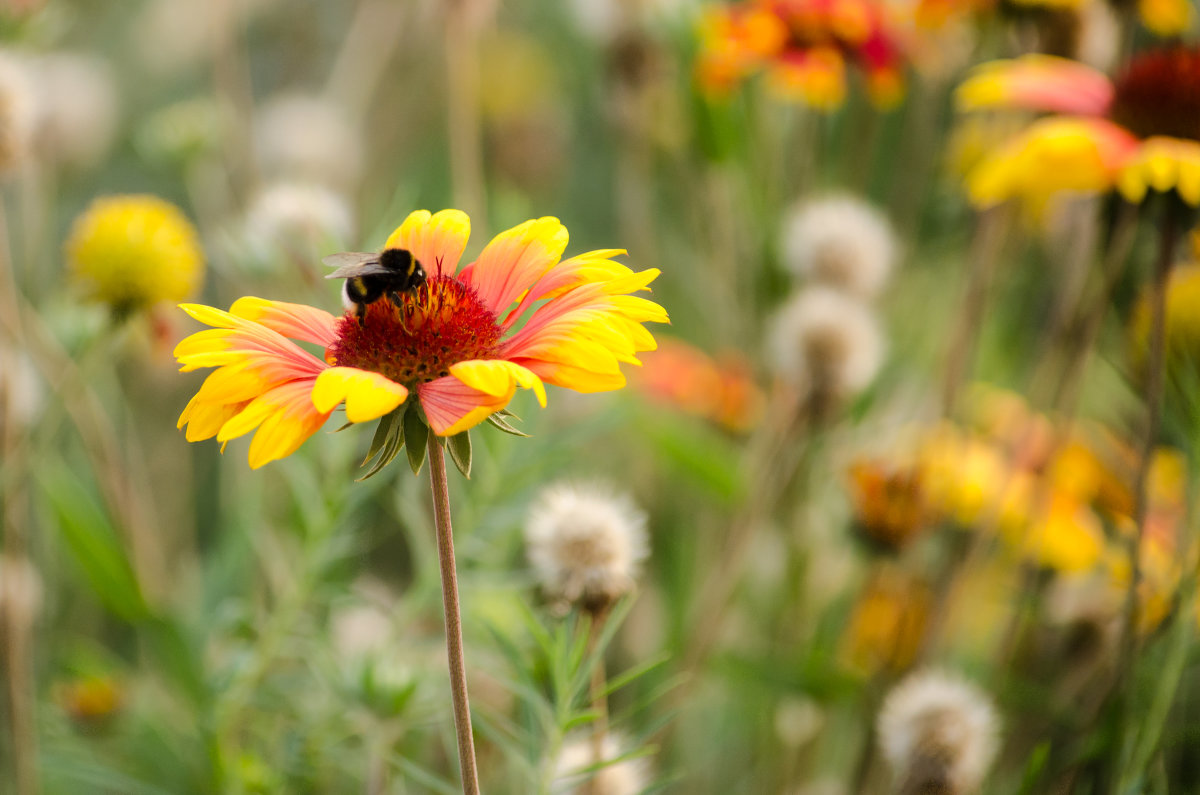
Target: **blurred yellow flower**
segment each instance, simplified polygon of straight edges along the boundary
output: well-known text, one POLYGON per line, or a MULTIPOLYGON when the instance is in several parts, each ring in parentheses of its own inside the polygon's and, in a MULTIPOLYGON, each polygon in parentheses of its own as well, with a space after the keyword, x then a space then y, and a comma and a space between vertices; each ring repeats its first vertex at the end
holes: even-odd
POLYGON ((180 209, 163 199, 149 195, 120 195, 97 198, 75 221, 65 246, 71 278, 89 300, 106 303, 118 314, 124 315, 163 301, 181 301, 193 295, 200 287, 204 273, 204 256, 196 230, 180 209))
MULTIPOLYGON (((1193 368, 1200 368, 1200 264, 1195 262, 1174 266, 1170 275, 1167 290, 1165 323, 1166 327, 1166 342, 1170 365, 1176 367, 1190 364, 1193 368)), ((1130 330, 1134 361, 1143 361, 1147 354, 1151 317, 1149 295, 1142 295, 1132 315, 1130 330)))
POLYGON ((1044 505, 1033 513, 1029 522, 1022 527, 1010 529, 1003 535, 1016 552, 1028 561, 1041 567, 1064 573, 1076 573, 1089 571, 1102 559, 1105 548, 1105 539, 1102 526, 1096 515, 1086 504, 1070 494, 1048 490, 1044 505))
POLYGON ((876 571, 860 594, 842 641, 842 657, 853 668, 870 674, 881 670, 901 671, 910 666, 916 658, 924 638, 931 606, 930 590, 922 581, 891 567, 884 567, 876 571))

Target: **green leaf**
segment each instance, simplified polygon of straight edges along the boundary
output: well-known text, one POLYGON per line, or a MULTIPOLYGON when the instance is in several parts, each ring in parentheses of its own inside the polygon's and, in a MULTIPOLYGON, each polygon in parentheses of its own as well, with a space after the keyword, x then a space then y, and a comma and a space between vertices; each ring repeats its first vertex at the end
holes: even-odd
POLYGON ((363 467, 372 457, 376 457, 375 462, 366 474, 356 480, 360 482, 374 476, 395 458, 403 447, 405 442, 405 424, 399 415, 405 410, 403 406, 382 418, 374 436, 367 456, 363 463, 363 467))
MULTIPOLYGON (((376 429, 368 451, 361 465, 365 466, 368 462, 382 451, 388 442, 394 425, 397 425, 397 414, 403 410, 403 406, 389 413, 380 419, 376 429)), ((401 435, 404 427, 399 424, 401 435)))
POLYGON ((55 463, 38 471, 37 478, 52 509, 57 528, 88 581, 106 608, 121 618, 132 622, 147 619, 150 613, 121 539, 88 487, 62 463, 55 463))
POLYGON ((404 434, 407 440, 407 451, 409 464, 414 475, 418 475, 424 463, 430 432, 416 406, 411 405, 405 415, 403 420, 404 434))
POLYGON ((453 462, 463 476, 469 479, 472 465, 472 446, 469 429, 446 439, 446 447, 453 462))
POLYGON ((514 427, 498 412, 488 416, 487 420, 490 424, 503 432, 516 436, 529 438, 530 434, 525 433, 514 427))

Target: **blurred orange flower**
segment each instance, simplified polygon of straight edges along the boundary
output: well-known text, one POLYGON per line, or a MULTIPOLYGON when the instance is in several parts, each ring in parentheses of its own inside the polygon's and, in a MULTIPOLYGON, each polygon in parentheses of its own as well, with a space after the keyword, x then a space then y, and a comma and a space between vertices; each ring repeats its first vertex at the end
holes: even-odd
POLYGON ((674 407, 684 412, 705 418, 730 431, 745 432, 755 427, 761 418, 765 402, 762 392, 753 379, 749 365, 740 354, 729 352, 714 358, 697 348, 676 339, 659 338, 657 350, 642 355, 643 361, 653 365, 635 371, 633 387, 654 400, 674 407))
POLYGON ((853 462, 848 471, 849 489, 857 527, 867 539, 890 551, 900 551, 928 528, 933 517, 926 498, 920 470, 917 466, 894 465, 881 460, 861 458, 853 462))

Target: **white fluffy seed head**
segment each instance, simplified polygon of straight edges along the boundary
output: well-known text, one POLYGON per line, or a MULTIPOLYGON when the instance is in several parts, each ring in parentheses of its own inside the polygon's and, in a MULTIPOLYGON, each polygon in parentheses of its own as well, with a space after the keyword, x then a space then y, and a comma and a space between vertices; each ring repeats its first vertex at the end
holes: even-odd
POLYGON ((269 259, 281 252, 301 257, 310 257, 326 243, 332 243, 336 247, 342 245, 352 237, 354 226, 354 215, 348 201, 338 193, 322 186, 310 184, 282 182, 268 186, 255 196, 246 212, 244 233, 252 253, 261 259, 269 259))
POLYGON ((976 792, 996 755, 998 743, 998 719, 990 698, 976 686, 957 676, 935 670, 914 673, 897 685, 887 697, 879 714, 877 727, 883 753, 896 774, 899 792, 935 791, 958 795, 976 792))
POLYGON ((873 297, 884 286, 893 268, 897 254, 897 245, 890 223, 876 208, 856 198, 841 196, 797 203, 785 214, 782 245, 785 266, 797 276, 819 284, 826 284, 863 297, 873 297))
POLYGON ((768 353, 777 375, 807 397, 837 400, 850 397, 864 389, 872 381, 883 361, 884 341, 877 319, 871 309, 860 301, 838 290, 826 287, 812 287, 796 293, 773 318, 768 338, 768 353))
POLYGON ((537 579, 547 597, 559 608, 575 603, 588 610, 600 610, 633 590, 641 564, 648 554, 644 515, 627 496, 613 494, 602 487, 560 483, 545 489, 531 509, 525 528, 526 552, 537 579))
POLYGON ((28 63, 17 54, 0 50, 0 174, 12 171, 29 156, 33 145, 38 113, 37 93, 28 63))
POLYGON ((623 737, 610 732, 604 737, 601 751, 603 759, 596 759, 594 739, 590 733, 582 733, 571 737, 565 742, 555 766, 554 781, 550 791, 556 795, 637 795, 649 786, 652 773, 648 760, 644 757, 625 760, 608 765, 593 774, 581 772, 601 762, 616 759, 630 751, 623 737))
POLYGON ((118 118, 118 98, 115 78, 108 62, 96 56, 63 52, 41 56, 32 63, 31 72, 39 97, 37 112, 37 144, 39 151, 55 161, 78 167, 95 165, 108 150, 115 135, 118 118))
POLYGON ((301 94, 284 94, 269 100, 264 104, 257 120, 255 135, 257 153, 264 172, 271 178, 309 181, 347 190, 355 187, 361 174, 364 154, 360 132, 337 105, 319 97, 301 94))

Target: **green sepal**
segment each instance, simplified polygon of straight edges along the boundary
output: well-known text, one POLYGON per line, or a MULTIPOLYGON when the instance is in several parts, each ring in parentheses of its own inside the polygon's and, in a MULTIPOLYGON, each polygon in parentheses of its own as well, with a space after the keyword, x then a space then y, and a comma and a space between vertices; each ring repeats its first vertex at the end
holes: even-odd
POLYGON ((516 416, 506 412, 501 417, 501 411, 488 416, 487 421, 493 426, 506 433, 516 436, 529 438, 530 434, 524 433, 510 424, 505 418, 505 416, 516 416))
POLYGON ((403 422, 404 434, 407 440, 407 453, 410 466, 414 475, 419 474, 425 459, 430 432, 415 402, 405 414, 403 422))
POLYGON ((445 446, 448 451, 453 462, 463 476, 469 479, 472 465, 472 444, 469 430, 447 438, 445 446))
POLYGON ((360 482, 369 478, 376 474, 397 456, 405 442, 404 424, 401 417, 405 410, 405 405, 382 417, 377 427, 368 452, 361 466, 365 466, 374 458, 375 462, 369 471, 357 480, 360 482))

